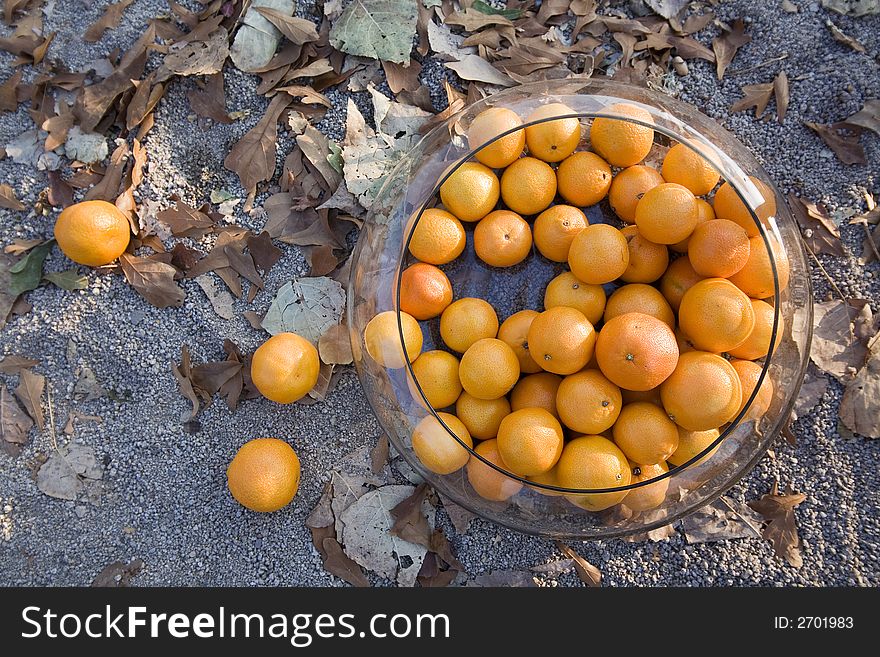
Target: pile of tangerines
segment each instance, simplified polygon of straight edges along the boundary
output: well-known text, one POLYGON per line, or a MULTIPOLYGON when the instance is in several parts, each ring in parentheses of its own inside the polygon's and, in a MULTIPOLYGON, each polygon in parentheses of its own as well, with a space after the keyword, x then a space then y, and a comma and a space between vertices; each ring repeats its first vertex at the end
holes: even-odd
MULTIPOLYGON (((477 115, 467 133, 474 157, 451 172, 438 190, 442 206, 426 209, 418 218, 408 246, 415 261, 401 273, 399 310, 377 314, 365 328, 367 354, 385 368, 404 368, 411 362, 413 395, 438 411, 423 418, 412 432, 412 448, 427 470, 448 475, 464 467, 473 490, 486 499, 504 502, 524 486, 473 456, 462 445, 509 473, 539 484, 575 489, 611 489, 653 479, 703 453, 747 405, 772 347, 774 279, 771 251, 781 290, 788 284, 788 265, 780 246, 769 250, 751 213, 734 190, 703 157, 682 143, 667 150, 659 171, 643 163, 654 147, 654 130, 631 120, 599 117, 586 125, 564 104, 550 102, 524 119, 508 108, 490 108, 477 115), (499 268, 516 266, 532 254, 569 267, 546 284, 542 309, 522 309, 500 322, 496 310, 484 298, 455 298, 454 290, 442 267, 459 257, 467 246, 465 224, 473 224, 473 250, 484 263, 499 268), (622 226, 607 223, 589 224, 582 209, 606 200, 622 226), (444 349, 423 352, 422 321, 438 319, 444 349)), ((668 478, 630 490, 565 495, 575 505, 595 512, 622 502, 635 512, 657 507, 664 500, 668 478)), ((766 376, 744 418, 757 419, 767 411, 774 391, 766 376)), ((618 104, 607 111, 651 125, 651 114, 636 105, 618 104)), ((765 201, 755 212, 763 222, 775 213, 775 200, 769 187, 753 178, 765 201)), ((535 487, 540 493, 557 494, 553 489, 535 487)))

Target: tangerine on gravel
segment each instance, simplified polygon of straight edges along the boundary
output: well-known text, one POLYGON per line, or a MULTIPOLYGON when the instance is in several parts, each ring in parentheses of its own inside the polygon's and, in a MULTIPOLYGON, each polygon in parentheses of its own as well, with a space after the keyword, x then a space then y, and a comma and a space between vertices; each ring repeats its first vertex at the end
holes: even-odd
MULTIPOLYGON (((773 306, 764 301, 751 299, 751 303, 755 318, 754 328, 745 341, 735 348, 727 351, 732 357, 747 360, 753 360, 764 357, 769 353, 775 313, 773 306)), ((774 350, 780 343, 783 331, 783 319, 781 313, 774 346, 774 350)))
POLYGON ((503 419, 499 428, 497 440, 498 450, 504 463, 508 466, 510 471, 521 476, 534 476, 548 471, 557 463, 563 447, 563 430, 558 420, 543 408, 527 408, 514 411, 503 419))
POLYGON ((92 200, 76 203, 67 207, 59 214, 54 227, 54 237, 61 251, 71 260, 79 264, 95 267, 107 265, 124 253, 129 244, 131 230, 129 222, 125 215, 114 204, 101 200, 92 200))
POLYGON ((227 481, 230 492, 236 501, 251 510, 259 512, 274 512, 284 507, 292 501, 298 489, 301 475, 300 462, 294 450, 287 442, 274 438, 257 438, 243 444, 227 467, 227 481))
POLYGON ((480 399, 488 400, 502 397, 513 387, 519 378, 520 368, 518 359, 512 348, 503 341, 493 338, 484 338, 471 345, 463 355, 460 362, 459 375, 463 387, 469 394, 480 399))
POLYGON ((545 289, 543 304, 545 309, 561 306, 574 308, 582 312, 591 324, 596 325, 602 318, 606 303, 606 297, 604 289, 599 285, 585 283, 581 281, 571 272, 563 272, 551 280, 547 285, 545 289))
MULTIPOLYGON (((412 448, 418 458, 427 469, 438 474, 445 475, 453 473, 466 465, 470 457, 470 453, 453 437, 434 415, 427 415, 414 427, 412 435, 412 448)), ((456 416, 443 412, 438 412, 437 415, 456 436, 469 448, 473 448, 473 441, 466 427, 456 416)))
POLYGON ((396 369, 404 367, 408 361, 413 362, 422 350, 423 338, 421 328, 415 318, 404 312, 400 312, 400 323, 403 329, 404 340, 402 345, 398 325, 397 312, 390 310, 379 313, 370 320, 365 328, 364 335, 365 346, 369 356, 381 366, 390 369, 396 369))
POLYGON ((720 174, 706 159, 683 143, 678 143, 670 148, 664 158, 661 169, 661 173, 665 181, 680 184, 686 187, 696 196, 708 194, 720 180, 720 174))
POLYGON ((469 150, 476 151, 475 158, 481 163, 493 169, 503 168, 509 165, 521 155, 525 145, 525 132, 521 129, 510 133, 482 149, 480 147, 507 131, 522 125, 520 117, 512 110, 500 107, 493 107, 482 111, 474 119, 468 129, 467 135, 469 150))
POLYGON ((453 215, 445 210, 434 208, 428 208, 422 214, 412 234, 409 244, 409 252, 418 260, 433 265, 446 264, 456 259, 463 251, 466 245, 466 238, 464 229, 460 221, 453 215))
POLYGON ((627 283, 650 283, 659 279, 667 269, 669 261, 669 254, 666 246, 649 241, 640 234, 637 226, 629 225, 620 230, 627 241, 629 253, 629 264, 620 278, 627 283))
POLYGON ((401 276, 400 291, 400 309, 418 320, 425 320, 438 316, 452 303, 453 293, 451 284, 445 273, 435 266, 425 263, 415 263, 404 270, 401 276))
POLYGON ((606 321, 599 334, 596 344, 596 352, 598 364, 603 374, 620 388, 637 391, 645 391, 657 387, 675 370, 679 354, 675 336, 668 325, 655 317, 639 313, 626 313, 606 321))
POLYGON ((572 154, 560 163, 556 171, 558 193, 564 200, 574 206, 583 207, 595 205, 605 198, 608 193, 612 180, 610 165, 594 153, 585 151, 572 154))
MULTIPOLYGON (((666 498, 670 481, 669 476, 643 486, 630 490, 625 500, 626 506, 636 512, 646 511, 660 506, 666 498)), ((629 462, 632 471, 631 484, 652 480, 663 475, 668 472, 668 465, 664 462, 646 465, 629 462)))
MULTIPOLYGON (((741 226, 750 237, 758 236, 760 232, 755 219, 729 182, 724 182, 715 193, 713 200, 713 208, 717 217, 733 221, 741 226)), ((775 196, 771 188, 764 182, 754 177, 749 178, 755 185, 764 202, 756 208, 755 213, 760 221, 766 223, 770 216, 775 215, 777 210, 775 196)))
MULTIPOLYGON (((439 350, 433 350, 422 353, 412 364, 412 370, 416 380, 431 407, 436 408, 445 408, 455 403, 462 391, 459 375, 459 360, 450 353, 439 350)), ((420 395, 415 391, 414 398, 419 399, 420 395)))
POLYGON ((443 341, 448 347, 457 352, 463 353, 473 344, 480 339, 496 337, 499 327, 497 315, 493 307, 483 299, 468 297, 457 300, 450 305, 442 312, 440 320, 440 333, 443 341))
POLYGON ((698 210, 696 199, 690 190, 675 183, 663 183, 646 192, 636 206, 635 223, 639 228, 640 233, 649 241, 660 244, 675 244, 689 237, 697 224, 698 210))
POLYGON ((681 302, 678 315, 680 328, 698 349, 716 353, 725 352, 737 347, 747 340, 755 325, 755 317, 750 298, 728 280, 721 278, 709 278, 698 282, 685 292, 681 302))
POLYGON ((606 322, 615 317, 629 313, 640 313, 654 317, 662 321, 673 330, 675 325, 675 316, 668 302, 657 288, 643 283, 632 283, 619 287, 608 299, 605 309, 604 318, 606 322))
POLYGON ((635 220, 635 213, 638 202, 646 192, 664 182, 662 175, 655 169, 646 165, 635 165, 622 170, 614 178, 610 187, 608 197, 609 203, 612 209, 623 222, 632 224, 635 220))
POLYGON ((498 179, 493 171, 484 165, 477 162, 465 162, 459 166, 440 187, 440 196, 444 207, 461 221, 477 221, 493 210, 497 204, 500 194, 500 185, 498 179))
MULTIPOLYGON (((697 223, 695 228, 708 221, 716 219, 713 208, 708 202, 701 198, 696 198, 698 212, 697 217, 697 223)), ((669 245, 670 249, 678 253, 687 253, 689 248, 690 236, 677 243, 669 245)))
POLYGON ((702 223, 695 228, 690 238, 688 246, 688 256, 694 270, 703 277, 713 277, 728 278, 743 268, 749 259, 750 243, 745 231, 737 223, 724 219, 716 219, 702 223))
POLYGON ((284 404, 295 402, 305 396, 317 383, 320 366, 318 351, 312 343, 297 334, 284 332, 276 334, 267 340, 254 352, 251 363, 251 378, 258 391, 269 400, 284 404))
MULTIPOLYGON (((750 397, 758 384, 758 380, 763 369, 760 364, 747 360, 733 359, 729 362, 738 375, 742 388, 742 400, 737 413, 741 412, 748 402, 750 397)), ((774 388, 771 378, 768 374, 763 380, 742 421, 761 419, 766 413, 772 403, 774 388)))
POLYGON ((663 408, 649 402, 636 402, 623 407, 612 431, 615 443, 626 455, 629 460, 639 464, 649 465, 664 461, 678 448, 678 434, 675 423, 670 419, 663 408))
POLYGON ((532 235, 528 223, 520 216, 514 212, 506 210, 496 210, 484 217, 476 226, 474 233, 474 249, 478 257, 490 266, 499 267, 509 267, 520 263, 531 253, 532 235))
POLYGON ((501 196, 504 203, 510 210, 525 216, 537 214, 546 209, 552 202, 556 194, 557 188, 556 174, 549 164, 533 157, 524 157, 517 160, 506 168, 501 178, 501 196))
MULTIPOLYGON (((626 486, 631 483, 631 469, 623 452, 610 439, 597 435, 587 435, 571 439, 565 446, 556 467, 557 479, 560 487, 578 489, 600 489, 626 486)), ((601 511, 622 501, 628 494, 628 490, 601 493, 575 494, 566 495, 567 499, 574 504, 589 511, 601 511)))
MULTIPOLYGON (((689 461, 706 449, 719 437, 720 433, 718 428, 701 431, 689 431, 678 425, 679 441, 679 445, 674 454, 667 459, 667 464, 677 467, 689 461)), ((703 463, 715 453, 720 446, 720 444, 707 454, 693 464, 694 466, 703 463)))
POLYGON ((674 312, 678 312, 683 295, 695 284, 704 279, 693 268, 688 257, 684 256, 672 261, 660 280, 660 290, 674 312))
MULTIPOLYGON (((473 489, 483 498, 492 501, 502 502, 519 493, 522 488, 522 483, 505 475, 484 463, 472 454, 467 464, 467 477, 473 489)), ((493 438, 480 443, 473 449, 477 454, 505 471, 509 469, 502 459, 498 449, 497 440, 493 438)))
POLYGON ((737 373, 727 360, 718 355, 702 351, 682 353, 674 372, 661 385, 661 398, 665 409, 675 423, 690 431, 703 431, 718 427, 734 418, 740 407, 742 396, 742 387, 737 373))
POLYGON ((573 308, 558 306, 544 311, 534 318, 528 332, 529 350, 534 360, 545 370, 556 374, 567 375, 579 371, 588 363, 593 354, 596 338, 596 333, 592 325, 581 312, 573 308))
MULTIPOLYGON (((647 156, 653 145, 654 132, 652 128, 643 126, 623 119, 614 119, 598 117, 593 120, 590 132, 590 140, 592 148, 611 165, 618 167, 628 167, 638 164, 647 156)), ((614 104, 602 111, 609 113, 617 113, 647 123, 653 123, 650 113, 643 109, 629 104, 614 104)))
POLYGON ((539 313, 533 310, 527 309, 518 312, 506 319, 499 328, 497 337, 509 345, 513 350, 520 364, 521 373, 533 373, 540 372, 542 368, 530 355, 527 338, 529 328, 533 320, 539 313))
POLYGON ((557 392, 563 379, 558 375, 548 372, 539 372, 521 378, 510 392, 510 408, 515 411, 527 408, 542 408, 558 419, 557 402, 557 392))
MULTIPOLYGON (((581 139, 581 125, 579 119, 575 117, 570 117, 539 123, 525 128, 525 137, 529 152, 532 156, 547 162, 558 162, 563 160, 573 153, 581 139)), ((552 103, 536 108, 526 119, 526 123, 573 114, 573 110, 562 103, 552 103)))
MULTIPOLYGON (((761 236, 750 238, 750 249, 749 258, 744 267, 728 279, 751 298, 765 299, 775 294, 773 271, 767 246, 761 236)), ((771 246, 776 267, 780 293, 787 288, 789 280, 789 263, 781 245, 777 243, 775 239, 770 239, 771 246)))
POLYGON ((456 414, 467 428, 473 438, 484 440, 496 437, 501 420, 511 412, 511 406, 506 397, 501 397, 491 400, 484 400, 476 398, 466 392, 462 392, 456 403, 456 414))
POLYGON ((601 285, 619 278, 626 270, 629 264, 629 251, 627 241, 619 229, 607 224, 593 224, 581 231, 572 241, 568 261, 571 271, 578 279, 587 283, 601 285))
POLYGON ((571 244, 577 234, 588 226, 587 218, 582 211, 572 206, 557 204, 543 211, 536 219, 533 228, 534 243, 540 253, 546 258, 555 262, 567 262, 571 244))
POLYGON ((584 434, 599 434, 608 429, 616 422, 622 407, 622 400, 620 388, 610 381, 597 369, 587 369, 565 377, 557 389, 556 406, 561 422, 571 430, 584 434))

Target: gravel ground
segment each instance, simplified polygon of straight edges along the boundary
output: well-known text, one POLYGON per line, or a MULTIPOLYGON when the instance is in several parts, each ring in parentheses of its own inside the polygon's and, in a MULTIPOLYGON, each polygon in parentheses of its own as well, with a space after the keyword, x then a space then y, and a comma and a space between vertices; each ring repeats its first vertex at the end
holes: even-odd
MULTIPOLYGON (((283 407, 261 400, 245 401, 234 414, 218 401, 200 415, 202 430, 192 436, 181 429, 184 405, 168 367, 187 343, 196 361, 221 358, 222 339, 229 336, 244 349, 254 349, 263 337, 239 315, 247 307, 239 301, 235 320, 220 320, 194 282, 184 281, 188 299, 181 309, 157 310, 135 295, 120 277, 90 274, 89 289, 72 294, 47 285, 29 294, 34 310, 0 331, 0 355, 14 353, 39 358, 51 392, 56 422, 62 426, 69 409, 103 417, 103 423, 78 424, 75 439, 95 448, 108 465, 99 502, 67 502, 43 496, 34 485, 33 468, 38 456, 52 449, 48 436, 37 436, 17 460, 0 455, 0 583, 7 585, 86 585, 109 562, 139 557, 147 564, 136 585, 340 585, 324 571, 303 522, 321 492, 324 476, 348 452, 375 439, 380 430, 350 368, 324 404, 283 407), (284 436, 295 445, 303 464, 302 486, 294 504, 285 513, 251 514, 233 501, 225 487, 225 467, 242 442, 259 435, 284 436), (88 365, 112 396, 88 402, 71 401, 77 370, 88 365)), ((721 84, 707 62, 690 62, 691 75, 683 79, 681 97, 721 122, 754 151, 784 192, 795 190, 837 209, 858 208, 862 188, 880 195, 880 139, 871 133, 863 138, 870 165, 844 167, 801 121, 835 122, 859 110, 866 99, 880 96, 880 18, 833 18, 837 25, 868 48, 862 55, 833 40, 825 23, 830 15, 815 2, 795 0, 799 13, 784 13, 775 0, 759 3, 744 0, 723 3, 718 9, 721 18, 747 17, 753 41, 741 50, 721 84), (792 100, 784 125, 727 112, 741 85, 768 81, 783 67, 791 80, 792 100), (787 52, 787 59, 751 69, 787 52)), ((819 406, 796 423, 797 447, 778 441, 774 458, 766 458, 730 493, 737 500, 755 499, 777 478, 809 496, 797 511, 804 556, 804 568, 795 569, 776 559, 769 544, 757 539, 688 546, 681 534, 659 543, 594 542, 578 546, 582 554, 601 569, 608 585, 877 585, 880 581, 880 507, 876 471, 879 443, 838 433, 837 410, 843 389, 833 380, 819 406)), ((252 109, 250 116, 229 126, 207 125, 191 116, 185 94, 191 82, 173 83, 156 113, 156 125, 145 141, 151 159, 140 197, 164 201, 173 192, 198 205, 216 188, 244 197, 236 177, 221 166, 230 145, 259 119, 264 100, 254 94, 255 79, 230 68, 225 71, 229 111, 252 109)), ((147 18, 168 11, 160 0, 140 0, 127 9, 120 26, 96 44, 83 44, 79 37, 100 12, 103 3, 56 3, 46 29, 59 32, 49 52, 75 70, 138 37, 147 18)), ((475 521, 466 535, 453 537, 455 551, 470 573, 527 568, 560 556, 551 542, 475 521)), ((877 262, 864 271, 851 261, 823 256, 823 265, 846 295, 880 300, 877 262)), ((52 217, 28 217, 1 210, 0 242, 51 234, 52 217)), ((12 183, 26 205, 48 184, 44 174, 6 160, 0 161, 0 181, 12 183)), ((287 247, 254 305, 263 312, 280 284, 307 269, 296 247, 287 247)), ((32 126, 23 107, 0 117, 0 145, 32 126)), ((331 96, 340 109, 330 113, 321 127, 337 134, 344 119, 345 95, 331 96)), ((860 227, 842 226, 843 241, 858 255, 862 239, 860 227)), ((426 66, 423 80, 438 97, 442 66, 426 66)), ((830 293, 826 279, 814 268, 812 280, 819 301, 830 293)), ((69 267, 57 251, 47 262, 47 271, 69 267)), ((12 57, 0 54, 0 78, 7 78, 12 57)), ((559 585, 579 584, 571 573, 556 578, 559 585)), ((240 215, 240 223, 258 229, 262 221, 240 215)), ((279 142, 280 158, 290 146, 283 136, 279 142)))

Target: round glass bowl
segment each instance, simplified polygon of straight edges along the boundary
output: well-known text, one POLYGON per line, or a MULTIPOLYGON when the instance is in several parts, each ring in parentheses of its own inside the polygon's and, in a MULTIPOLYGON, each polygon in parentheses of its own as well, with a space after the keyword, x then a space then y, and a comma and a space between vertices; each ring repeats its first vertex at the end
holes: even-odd
MULTIPOLYGON (((812 301, 809 278, 798 231, 780 194, 751 153, 727 131, 692 107, 655 92, 609 81, 571 79, 530 84, 503 91, 472 105, 431 131, 388 175, 369 213, 353 257, 347 307, 354 358, 360 380, 374 411, 395 448, 418 473, 443 494, 482 517, 519 531, 557 538, 598 539, 631 535, 662 526, 712 501, 752 469, 787 421, 807 365, 812 322, 812 301), (525 120, 538 106, 562 102, 581 123, 580 151, 589 150, 589 128, 596 116, 619 119, 653 127, 655 143, 643 163, 659 169, 666 151, 674 144, 682 143, 710 163, 733 188, 748 209, 772 265, 775 293, 765 300, 774 308, 773 332, 782 336, 772 354, 757 361, 773 388, 769 408, 756 419, 749 417, 760 383, 740 413, 721 429, 718 437, 698 453, 658 476, 615 488, 573 489, 529 481, 486 459, 457 438, 437 411, 455 412, 455 408, 433 409, 415 379, 409 357, 381 364, 368 353, 363 335, 369 321, 382 312, 391 311, 389 352, 402 353, 403 324, 398 310, 400 273, 415 262, 407 247, 412 233, 426 208, 440 207, 439 187, 462 163, 475 160, 466 137, 473 119, 488 107, 507 107, 525 120), (468 452, 469 465, 442 476, 425 467, 412 448, 413 428, 430 415, 442 425, 442 439, 451 439, 468 452), (470 485, 468 469, 480 469, 495 478, 496 493, 485 499, 470 485), (652 508, 637 511, 627 505, 627 495, 650 498, 652 508), (636 105, 647 112, 639 122, 614 105, 636 105), (608 507, 593 512, 582 507, 608 507)), ((452 284, 455 298, 476 297, 487 300, 496 310, 500 322, 521 309, 542 310, 546 283, 568 267, 545 258, 534 249, 522 263, 506 268, 491 267, 475 256, 473 242, 474 223, 464 223, 468 243, 460 257, 441 267, 452 284)), ((439 317, 420 322, 424 350, 447 349, 440 338, 439 317)), ((606 200, 583 209, 590 223, 622 225, 606 200)), ((604 286, 609 295, 621 282, 604 286)))

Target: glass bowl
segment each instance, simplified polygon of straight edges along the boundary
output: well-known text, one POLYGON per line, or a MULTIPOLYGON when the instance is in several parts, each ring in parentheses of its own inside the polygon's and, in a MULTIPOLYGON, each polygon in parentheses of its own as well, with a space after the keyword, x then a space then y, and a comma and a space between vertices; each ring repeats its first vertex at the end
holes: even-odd
MULTIPOLYGON (((587 78, 526 84, 499 93, 473 104, 431 131, 387 176, 370 211, 353 256, 347 308, 355 364, 366 396, 395 449, 425 480, 450 499, 486 519, 519 531, 554 538, 586 540, 626 536, 660 527, 712 501, 744 476, 763 455, 788 419, 807 364, 812 323, 812 299, 810 282, 797 228, 778 190, 747 148, 728 132, 693 107, 656 92, 624 84, 587 78), (761 378, 739 415, 720 429, 720 435, 700 452, 655 477, 617 488, 574 489, 526 480, 476 452, 455 435, 428 401, 414 377, 411 359, 402 357, 393 369, 381 365, 366 349, 364 335, 368 322, 383 311, 394 312, 393 348, 402 354, 403 327, 399 307, 401 272, 415 261, 407 250, 410 238, 425 209, 440 206, 439 187, 462 163, 475 159, 465 135, 477 114, 490 107, 507 107, 525 120, 535 108, 549 103, 563 103, 582 124, 578 151, 589 149, 589 126, 595 117, 615 118, 654 128, 654 145, 644 162, 658 169, 669 146, 680 142, 704 158, 732 187, 748 209, 765 249, 770 250, 775 293, 765 300, 774 308, 773 335, 782 334, 772 354, 760 360, 761 378), (436 417, 446 434, 468 451, 468 465, 445 475, 425 468, 413 449, 412 437, 415 426, 428 416, 436 417), (468 469, 481 467, 494 476, 502 493, 486 500, 469 484, 468 469), (577 504, 585 500, 617 499, 640 487, 653 508, 636 511, 628 505, 626 496, 617 504, 577 504), (765 378, 773 383, 769 408, 756 419, 751 406, 765 378), (637 106, 648 112, 641 121, 619 111, 618 103, 637 106), (775 195, 775 211, 768 214, 764 196, 775 195), (788 280, 775 263, 788 261, 788 280), (599 512, 581 506, 607 506, 599 512)), ((545 258, 534 249, 522 263, 501 269, 484 264, 473 252, 473 224, 464 223, 468 245, 457 259, 441 267, 451 282, 455 298, 478 297, 490 301, 501 320, 524 308, 542 310, 545 284, 568 267, 545 258)), ((444 348, 437 318, 420 322, 424 351, 444 348)), ((590 224, 602 222, 622 225, 606 200, 583 210, 590 224)), ((619 282, 604 286, 609 294, 619 282)), ((496 136, 497 140, 522 126, 496 136)))

